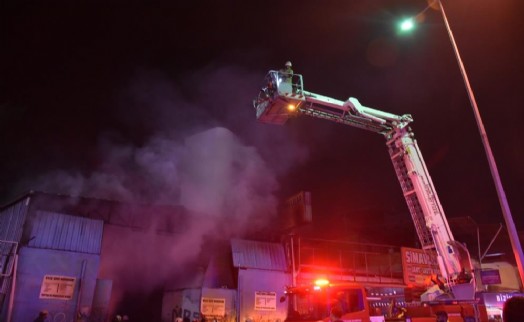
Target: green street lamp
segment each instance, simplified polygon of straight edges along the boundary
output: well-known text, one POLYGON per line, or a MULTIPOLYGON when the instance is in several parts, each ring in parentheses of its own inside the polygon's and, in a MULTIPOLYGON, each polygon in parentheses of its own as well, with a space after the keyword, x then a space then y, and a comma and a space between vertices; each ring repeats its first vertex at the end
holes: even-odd
POLYGON ((421 11, 416 15, 402 20, 399 25, 399 29, 401 33, 406 33, 411 31, 415 29, 417 23, 421 21, 424 14, 427 10, 433 7, 434 9, 434 3, 439 0, 433 0, 433 2, 429 2, 429 4, 421 11))
POLYGON ((499 201, 516 261, 520 279, 524 284, 524 256, 518 235, 504 190, 500 178, 498 170, 488 139, 480 114, 472 88, 471 88, 469 80, 456 43, 452 32, 443 6, 441 0, 432 0, 427 7, 413 18, 405 19, 400 25, 401 31, 405 31, 412 30, 415 26, 416 17, 420 17, 425 11, 437 4, 436 8, 441 12, 460 70, 468 95, 485 151, 493 180, 495 185, 499 201))
POLYGON ((400 23, 400 30, 403 32, 409 31, 413 29, 414 29, 415 25, 413 18, 409 18, 404 20, 400 23))

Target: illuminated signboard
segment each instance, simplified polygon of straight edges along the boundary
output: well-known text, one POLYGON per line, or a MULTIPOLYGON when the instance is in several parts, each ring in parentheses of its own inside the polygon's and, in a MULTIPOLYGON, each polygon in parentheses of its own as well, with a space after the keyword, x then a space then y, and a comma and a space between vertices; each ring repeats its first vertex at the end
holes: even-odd
POLYGON ((424 286, 426 278, 432 274, 440 274, 439 266, 438 266, 436 253, 431 251, 414 248, 401 247, 402 264, 403 268, 404 282, 410 286, 424 286))
POLYGON ((510 292, 500 292, 498 293, 483 293, 479 294, 480 296, 481 303, 485 304, 488 307, 498 307, 502 308, 505 302, 510 298, 514 296, 524 296, 524 293, 510 292))

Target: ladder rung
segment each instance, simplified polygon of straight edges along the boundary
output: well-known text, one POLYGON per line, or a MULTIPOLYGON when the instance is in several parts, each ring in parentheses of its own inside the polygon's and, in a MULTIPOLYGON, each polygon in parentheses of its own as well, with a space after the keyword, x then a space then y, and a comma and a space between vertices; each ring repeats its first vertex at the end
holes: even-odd
POLYGON ((402 151, 400 151, 396 153, 390 156, 392 157, 390 158, 394 159, 398 158, 398 157, 403 155, 402 151))

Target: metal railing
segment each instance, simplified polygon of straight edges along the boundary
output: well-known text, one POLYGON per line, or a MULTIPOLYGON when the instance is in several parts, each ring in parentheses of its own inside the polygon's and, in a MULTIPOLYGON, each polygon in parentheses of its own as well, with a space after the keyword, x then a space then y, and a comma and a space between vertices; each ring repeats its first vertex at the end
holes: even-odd
POLYGON ((336 278, 344 281, 382 283, 403 283, 402 261, 399 247, 386 245, 352 243, 348 242, 335 241, 315 239, 300 239, 295 245, 295 262, 297 274, 303 276, 317 272, 329 272, 332 278, 336 278))

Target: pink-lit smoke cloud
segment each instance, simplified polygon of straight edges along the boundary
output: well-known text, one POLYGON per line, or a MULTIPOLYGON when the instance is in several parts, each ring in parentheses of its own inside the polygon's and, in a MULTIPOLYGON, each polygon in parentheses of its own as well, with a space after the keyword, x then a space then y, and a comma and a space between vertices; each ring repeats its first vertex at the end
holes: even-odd
MULTIPOLYGON (((254 75, 232 68, 212 68, 187 77, 188 83, 179 85, 157 72, 140 71, 122 92, 122 105, 118 112, 129 127, 147 135, 138 142, 126 138, 126 133, 107 133, 100 137, 98 165, 89 172, 67 169, 50 172, 30 182, 33 189, 56 193, 113 200, 134 204, 172 205, 181 206, 196 217, 188 223, 185 232, 169 236, 157 234, 154 228, 147 231, 136 231, 115 227, 106 228, 111 234, 105 233, 104 248, 112 257, 105 261, 102 253, 101 277, 115 279, 115 286, 124 285, 131 290, 142 290, 163 285, 168 281, 181 282, 175 276, 184 274, 185 265, 196 259, 203 249, 204 241, 215 238, 226 239, 244 232, 270 225, 276 214, 278 201, 275 195, 279 188, 277 176, 286 172, 291 165, 304 160, 307 154, 304 148, 293 144, 284 128, 256 124, 254 113, 250 108, 251 100, 258 90, 260 75, 254 75), (192 87, 188 94, 180 86, 192 87)), ((186 278, 185 283, 171 286, 189 286, 186 278)), ((146 215, 152 215, 151 222, 155 223, 154 213, 146 215)))

